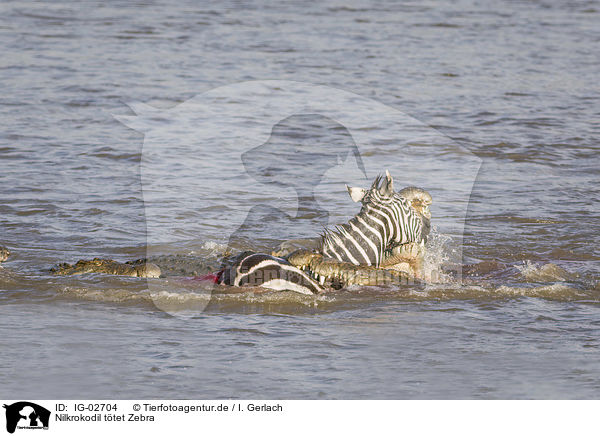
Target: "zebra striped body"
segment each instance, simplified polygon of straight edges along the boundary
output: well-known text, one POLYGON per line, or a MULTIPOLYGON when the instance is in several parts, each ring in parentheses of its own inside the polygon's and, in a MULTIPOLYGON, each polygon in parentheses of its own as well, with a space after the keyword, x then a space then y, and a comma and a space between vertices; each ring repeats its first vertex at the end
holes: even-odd
MULTIPOLYGON (((378 267, 382 264, 389 249, 395 246, 415 242, 423 242, 427 235, 428 227, 424 226, 424 219, 412 206, 408 199, 393 191, 393 181, 388 172, 382 184, 382 178, 378 177, 368 191, 357 188, 348 188, 350 194, 355 201, 361 201, 362 205, 360 212, 347 223, 337 227, 336 230, 326 231, 322 238, 320 250, 323 256, 356 265, 366 265, 378 267)), ((417 188, 410 188, 423 192, 417 188)))
POLYGON ((231 267, 224 270, 219 283, 240 287, 243 286, 257 286, 279 291, 288 290, 310 295, 319 293, 323 290, 319 284, 305 273, 299 269, 293 266, 285 259, 262 253, 250 253, 246 252, 231 267))

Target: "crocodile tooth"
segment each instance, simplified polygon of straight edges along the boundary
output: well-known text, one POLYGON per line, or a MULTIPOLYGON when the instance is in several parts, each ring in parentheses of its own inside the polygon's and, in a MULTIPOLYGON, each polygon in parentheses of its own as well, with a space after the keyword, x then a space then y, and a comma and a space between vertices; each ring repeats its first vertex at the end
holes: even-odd
POLYGON ((320 276, 319 279, 320 284, 323 285, 324 285, 325 281, 325 277, 324 276, 320 276))

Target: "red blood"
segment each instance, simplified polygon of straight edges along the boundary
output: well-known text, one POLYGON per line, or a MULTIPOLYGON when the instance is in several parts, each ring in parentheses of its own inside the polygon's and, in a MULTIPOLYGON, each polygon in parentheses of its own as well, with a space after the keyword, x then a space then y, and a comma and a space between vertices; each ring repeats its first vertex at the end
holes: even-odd
POLYGON ((223 272, 224 271, 220 271, 217 273, 213 273, 194 277, 194 280, 203 281, 210 281, 214 283, 218 283, 223 272))

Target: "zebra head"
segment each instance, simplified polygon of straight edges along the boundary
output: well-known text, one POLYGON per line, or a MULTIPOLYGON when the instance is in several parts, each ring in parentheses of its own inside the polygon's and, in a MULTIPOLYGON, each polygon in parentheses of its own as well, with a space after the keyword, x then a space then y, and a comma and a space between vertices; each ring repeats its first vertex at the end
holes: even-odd
POLYGON ((398 192, 398 194, 406 199, 410 205, 418 214, 421 219, 423 225, 422 234, 421 233, 422 238, 426 243, 431 227, 431 213, 429 207, 432 203, 432 196, 425 190, 417 187, 411 186, 405 188, 398 192))
POLYGON ((407 187, 398 192, 394 192, 394 180, 387 169, 384 176, 378 176, 368 190, 362 188, 346 187, 354 202, 361 202, 362 208, 359 214, 364 213, 368 215, 377 216, 381 219, 385 218, 384 222, 387 226, 387 239, 386 243, 395 245, 411 242, 419 242, 427 236, 421 227, 426 227, 428 234, 431 215, 429 208, 432 202, 431 195, 423 189, 415 187, 407 187), (414 221, 415 215, 421 223, 420 227, 414 221))
POLYGON ((423 189, 414 186, 410 186, 405 188, 398 192, 398 195, 405 198, 409 203, 413 209, 415 209, 423 218, 431 219, 431 215, 429 207, 432 203, 432 198, 430 194, 423 189))
POLYGON ((414 242, 423 242, 429 231, 429 227, 431 196, 424 190, 412 187, 402 190, 403 195, 394 191, 392 175, 387 170, 385 176, 378 176, 369 189, 353 187, 346 187, 353 201, 362 203, 361 211, 346 224, 339 226, 334 231, 325 231, 321 246, 321 251, 324 256, 355 264, 364 264, 377 266, 381 264, 385 251, 394 246, 414 242))
POLYGON ((388 170, 386 170, 385 178, 382 176, 377 176, 372 184, 370 189, 367 189, 355 187, 350 187, 346 185, 349 194, 354 202, 362 202, 363 207, 371 202, 376 202, 380 199, 393 197, 395 193, 393 187, 393 179, 388 170))
POLYGON ((413 186, 406 187, 396 193, 393 187, 393 179, 388 170, 386 170, 385 178, 379 175, 373 183, 370 189, 366 190, 367 189, 345 186, 354 202, 362 202, 363 208, 369 204, 392 203, 402 203, 402 198, 406 201, 411 208, 417 213, 425 225, 429 228, 431 216, 429 207, 432 203, 432 197, 426 190, 413 186))

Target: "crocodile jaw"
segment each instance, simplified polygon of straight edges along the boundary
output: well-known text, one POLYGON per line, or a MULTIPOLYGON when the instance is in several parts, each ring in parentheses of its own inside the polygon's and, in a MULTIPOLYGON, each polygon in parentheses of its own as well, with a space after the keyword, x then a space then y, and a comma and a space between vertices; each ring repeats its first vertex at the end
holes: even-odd
POLYGON ((378 268, 370 266, 358 265, 342 262, 332 259, 325 258, 320 254, 304 250, 298 250, 290 255, 287 260, 296 267, 308 273, 323 285, 327 282, 335 287, 339 287, 351 285, 373 286, 378 285, 396 283, 403 283, 409 281, 416 276, 410 268, 400 267, 397 265, 390 265, 384 268, 378 268))

